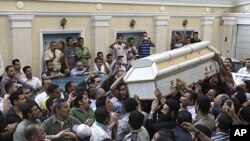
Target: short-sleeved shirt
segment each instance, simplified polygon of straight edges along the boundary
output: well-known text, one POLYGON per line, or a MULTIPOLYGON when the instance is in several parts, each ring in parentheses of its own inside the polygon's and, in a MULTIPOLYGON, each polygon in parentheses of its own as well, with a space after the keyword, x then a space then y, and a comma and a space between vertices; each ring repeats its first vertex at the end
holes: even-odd
POLYGON ((139 46, 138 52, 140 56, 140 58, 143 58, 149 56, 150 54, 151 41, 150 40, 146 40, 142 39, 139 46))
POLYGON ((76 64, 76 56, 75 52, 74 47, 65 47, 64 52, 64 56, 67 58, 69 67, 70 70, 74 68, 76 64))
MULTIPOLYGON (((47 134, 48 135, 55 135, 61 131, 65 129, 69 129, 68 128, 72 129, 73 125, 78 125, 82 123, 77 119, 74 117, 70 116, 65 120, 63 124, 59 123, 56 118, 55 115, 51 117, 50 117, 43 122, 42 125, 45 130, 45 131, 47 134)), ((71 140, 63 136, 54 140, 52 141, 75 141, 75 139, 71 139, 71 140)))
POLYGON ((88 60, 89 59, 84 58, 80 58, 81 55, 89 55, 90 53, 89 49, 87 48, 89 47, 82 47, 84 48, 78 47, 75 48, 75 53, 79 61, 80 61, 84 64, 82 65, 89 67, 88 60))
POLYGON ((90 107, 86 113, 82 111, 78 108, 77 107, 73 107, 72 109, 71 107, 70 114, 70 115, 78 119, 81 123, 85 123, 87 119, 92 119, 96 118, 94 116, 94 112, 90 107))
POLYGON ((118 44, 118 43, 114 45, 115 57, 117 58, 119 56, 123 56, 122 60, 122 64, 127 64, 127 53, 126 44, 122 43, 123 44, 118 44))
POLYGON ((29 84, 35 89, 40 88, 42 85, 41 80, 40 80, 36 77, 32 77, 32 79, 30 80, 25 77, 26 78, 21 79, 26 83, 29 84))

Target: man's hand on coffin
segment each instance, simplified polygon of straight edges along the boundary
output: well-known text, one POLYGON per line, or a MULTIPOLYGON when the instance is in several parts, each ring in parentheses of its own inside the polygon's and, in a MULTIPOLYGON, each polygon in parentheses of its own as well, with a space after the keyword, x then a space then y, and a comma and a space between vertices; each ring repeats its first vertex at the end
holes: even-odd
POLYGON ((141 103, 140 99, 138 95, 134 95, 134 99, 135 99, 138 105, 142 104, 141 103))
POLYGON ((215 54, 214 58, 218 63, 220 59, 220 54, 216 53, 215 54))
POLYGON ((183 81, 178 78, 176 79, 177 85, 177 87, 179 87, 183 89, 189 89, 187 84, 185 84, 187 83, 183 81))
POLYGON ((154 99, 156 100, 152 101, 151 108, 151 112, 155 112, 154 113, 159 109, 161 105, 159 105, 159 100, 158 99, 154 99))

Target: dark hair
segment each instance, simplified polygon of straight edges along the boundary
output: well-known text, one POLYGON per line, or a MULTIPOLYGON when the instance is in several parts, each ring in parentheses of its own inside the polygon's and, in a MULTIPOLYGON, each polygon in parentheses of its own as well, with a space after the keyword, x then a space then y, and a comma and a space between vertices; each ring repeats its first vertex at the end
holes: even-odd
POLYGON ((27 66, 23 67, 23 72, 26 73, 27 69, 31 69, 31 67, 30 66, 27 66))
POLYGON ((243 88, 239 86, 237 86, 236 89, 237 94, 235 95, 235 99, 237 99, 240 103, 241 105, 245 102, 247 101, 247 97, 245 93, 243 88))
POLYGON ((84 40, 84 38, 82 37, 78 37, 77 41, 79 42, 80 40, 84 40))
POLYGON ((103 56, 103 52, 99 52, 101 51, 97 52, 97 56, 99 56, 99 54, 102 54, 103 56))
POLYGON ((138 107, 137 101, 133 98, 127 98, 124 102, 124 108, 127 113, 131 112, 132 111, 136 110, 137 105, 138 107))
POLYGON ((106 106, 106 101, 107 97, 108 96, 104 95, 100 97, 96 100, 96 108, 103 106, 106 106))
POLYGON ((181 36, 180 32, 176 32, 177 35, 181 36))
POLYGON ((13 92, 12 92, 9 98, 12 105, 13 106, 14 106, 14 102, 15 100, 19 100, 19 96, 22 95, 22 91, 18 90, 13 92))
POLYGON ((53 61, 51 60, 46 60, 45 63, 47 67, 49 63, 52 62, 53 64, 53 61))
POLYGON ((65 102, 66 102, 66 100, 61 98, 57 99, 54 101, 52 106, 53 108, 54 113, 56 113, 56 109, 61 109, 62 104, 61 106, 61 104, 65 102))
POLYGON ((178 112, 177 115, 177 122, 180 126, 183 122, 187 122, 192 123, 192 116, 190 112, 186 110, 182 110, 178 112))
POLYGON ((118 40, 120 37, 123 38, 122 35, 118 35, 117 38, 118 40))
POLYGON ((51 107, 53 104, 53 99, 54 98, 50 97, 46 100, 46 106, 47 110, 51 113, 52 111, 51 107))
POLYGON ((50 95, 53 93, 54 93, 54 92, 58 87, 59 89, 59 85, 55 84, 53 84, 53 83, 49 85, 47 91, 49 96, 50 95))
POLYGON ((18 59, 13 59, 12 62, 13 67, 14 66, 16 62, 20 62, 20 60, 18 59))
MULTIPOLYGON (((250 93, 250 80, 244 80, 243 82, 245 83, 246 87, 248 90, 247 92, 250 93)), ((250 58, 249 59, 250 61, 250 58)))
POLYGON ((198 35, 198 32, 193 32, 193 35, 196 34, 198 35))
POLYGON ((135 40, 133 39, 135 38, 131 37, 127 40, 130 42, 131 40, 135 40))
POLYGON ((66 40, 67 44, 68 43, 70 39, 74 39, 71 37, 67 37, 66 40))
POLYGON ((222 94, 222 95, 219 100, 220 104, 220 105, 222 108, 224 104, 229 98, 227 94, 222 94))
MULTIPOLYGON (((79 105, 79 101, 82 101, 83 97, 84 94, 82 93, 76 93, 76 97, 74 101, 73 102, 73 106, 79 108, 80 104, 79 105)), ((87 94, 86 93, 86 95, 87 95, 87 94)))
POLYGON ((5 88, 4 86, 6 93, 9 93, 11 88, 15 82, 11 81, 9 81, 5 84, 5 88))
POLYGON ((142 125, 144 120, 142 119, 144 119, 144 115, 140 112, 136 110, 135 110, 131 112, 130 111, 129 118, 128 122, 131 127, 136 130, 140 129, 142 125))
POLYGON ((27 119, 28 118, 28 114, 32 111, 32 109, 35 105, 33 101, 30 101, 26 103, 21 107, 21 109, 23 117, 23 119, 27 119))
POLYGON ((195 127, 196 128, 204 134, 210 138, 212 134, 212 131, 206 126, 202 124, 199 124, 195 125, 195 127))
POLYGON ((11 65, 9 65, 5 67, 5 72, 9 71, 10 68, 14 66, 11 65))
POLYGON ((186 92, 190 94, 190 100, 189 98, 190 102, 192 99, 194 102, 194 104, 197 99, 198 95, 195 91, 190 90, 186 90, 186 92))
POLYGON ((50 44, 50 46, 54 43, 58 44, 57 43, 56 41, 51 41, 50 44))
POLYGON ((95 60, 95 62, 98 62, 100 60, 104 60, 102 58, 98 57, 96 57, 95 60))
POLYGON ((210 108, 210 101, 208 97, 206 96, 200 96, 198 97, 196 102, 199 107, 200 110, 204 113, 208 113, 210 108))
POLYGON ((232 125, 233 121, 233 119, 228 115, 229 114, 225 112, 221 112, 217 120, 218 124, 218 126, 222 132, 223 130, 224 132, 229 130, 230 129, 230 125, 232 125))
POLYGON ((114 56, 111 54, 107 54, 106 57, 107 58, 110 56, 114 56))
POLYGON ((110 116, 108 111, 107 110, 105 106, 101 106, 103 107, 98 107, 95 112, 95 118, 97 122, 103 124, 107 124, 105 122, 108 120, 106 119, 110 117, 108 116, 110 116))
POLYGON ((71 87, 73 85, 71 84, 75 82, 72 81, 70 81, 66 83, 65 86, 65 90, 68 94, 69 92, 69 87, 71 87))
POLYGON ((158 137, 157 141, 175 141, 175 136, 173 130, 171 130, 167 128, 162 128, 158 130, 157 132, 159 135, 159 139, 158 137))
POLYGON ((250 107, 244 107, 240 110, 239 114, 243 120, 244 120, 249 123, 250 123, 250 107))
POLYGON ((144 34, 147 34, 147 32, 142 32, 142 36, 144 34))
POLYGON ((26 126, 24 131, 24 135, 25 139, 28 139, 26 140, 31 141, 33 136, 37 134, 38 132, 37 126, 38 128, 38 126, 42 128, 41 125, 37 124, 31 124, 27 126, 26 126))

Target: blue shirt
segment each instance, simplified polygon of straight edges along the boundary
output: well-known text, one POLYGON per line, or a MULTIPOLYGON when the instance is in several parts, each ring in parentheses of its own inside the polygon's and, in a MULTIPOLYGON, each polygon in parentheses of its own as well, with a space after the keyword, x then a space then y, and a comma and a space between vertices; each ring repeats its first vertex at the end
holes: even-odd
POLYGON ((141 58, 146 57, 150 55, 150 51, 151 41, 149 40, 145 40, 143 39, 140 44, 138 52, 141 58))

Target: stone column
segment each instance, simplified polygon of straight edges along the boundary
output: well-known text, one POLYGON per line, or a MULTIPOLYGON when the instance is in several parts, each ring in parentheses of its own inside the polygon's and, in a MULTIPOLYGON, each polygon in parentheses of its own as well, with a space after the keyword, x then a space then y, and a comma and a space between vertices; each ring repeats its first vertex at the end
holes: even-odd
POLYGON ((236 22, 237 18, 235 17, 222 17, 223 23, 222 35, 221 46, 222 56, 229 57, 235 57, 236 45, 237 28, 237 26, 236 22))
POLYGON ((201 40, 204 41, 210 41, 212 40, 212 36, 214 35, 212 35, 213 27, 213 22, 215 18, 213 17, 202 17, 201 22, 201 40))
POLYGON ((33 15, 11 15, 9 16, 10 22, 10 59, 19 59, 21 62, 22 67, 28 65, 32 66, 32 42, 31 27, 32 27, 31 23, 34 17, 33 15))
POLYGON ((168 23, 169 18, 170 20, 170 16, 155 16, 154 19, 154 29, 153 34, 154 32, 154 39, 156 39, 152 41, 154 41, 156 46, 155 51, 155 53, 164 52, 162 51, 170 50, 170 44, 166 44, 168 43, 167 35, 168 33, 167 29, 168 23))
POLYGON ((109 23, 112 16, 92 16, 92 20, 93 38, 93 48, 92 53, 93 51, 93 56, 97 55, 95 54, 100 51, 104 53, 104 55, 108 53, 109 49, 109 23))

